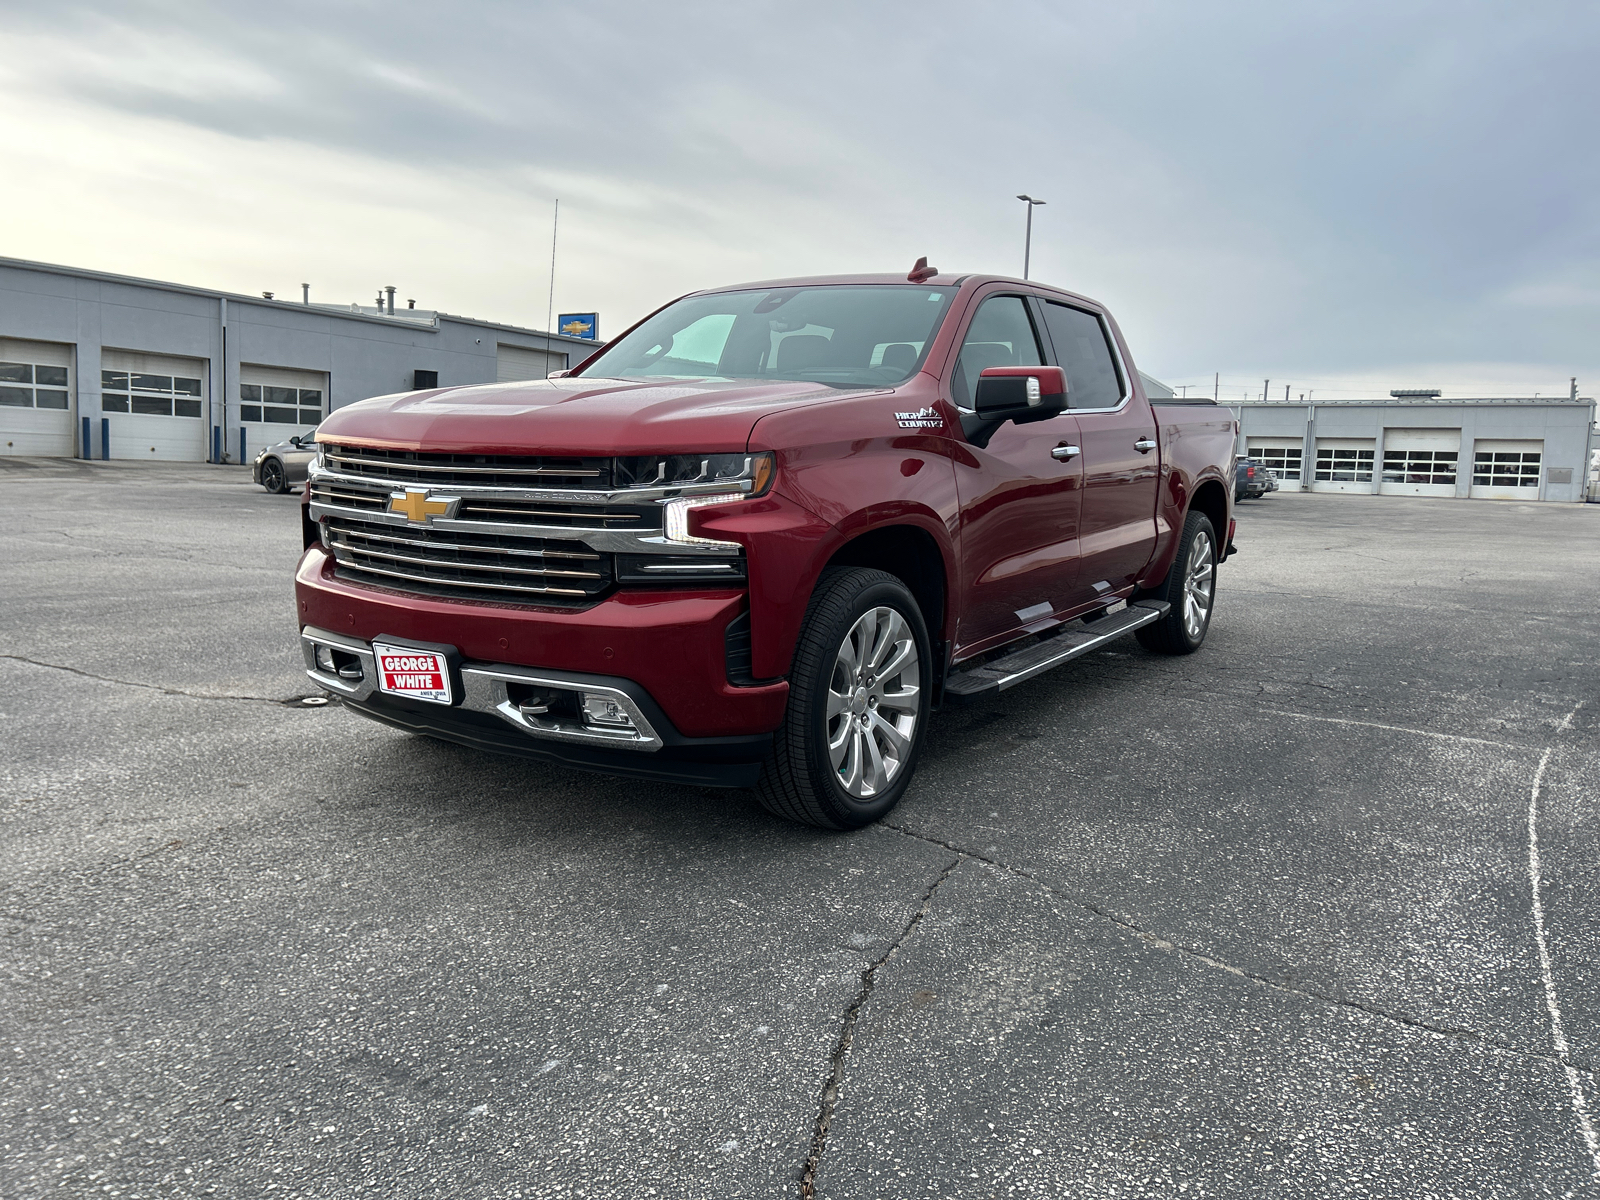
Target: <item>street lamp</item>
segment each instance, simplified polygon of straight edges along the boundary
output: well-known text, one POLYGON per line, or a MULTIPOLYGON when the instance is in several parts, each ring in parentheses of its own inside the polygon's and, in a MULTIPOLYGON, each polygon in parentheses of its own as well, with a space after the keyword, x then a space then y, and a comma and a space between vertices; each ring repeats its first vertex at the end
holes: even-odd
POLYGON ((1031 253, 1031 236, 1032 214, 1033 207, 1045 204, 1043 200, 1035 199, 1025 194, 1020 194, 1016 197, 1027 204, 1027 216, 1025 242, 1025 254, 1023 278, 1028 279, 1031 253))

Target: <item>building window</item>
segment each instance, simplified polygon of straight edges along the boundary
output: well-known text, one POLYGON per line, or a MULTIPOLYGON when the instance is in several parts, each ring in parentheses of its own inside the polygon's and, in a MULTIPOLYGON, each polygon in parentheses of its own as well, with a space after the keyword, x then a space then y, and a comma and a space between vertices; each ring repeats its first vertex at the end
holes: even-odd
POLYGON ((1314 481, 1371 483, 1374 463, 1374 450, 1318 447, 1314 481))
POLYGON ((1476 451, 1472 483, 1477 486, 1538 488, 1542 452, 1500 452, 1476 451))
POLYGON ((1258 446, 1252 445, 1250 449, 1250 456, 1259 460, 1280 480, 1297 482, 1301 480, 1302 460, 1302 448, 1298 446, 1258 446))
POLYGON ((108 412, 198 418, 202 416, 202 382, 200 378, 129 372, 102 371, 102 410, 108 412))
POLYGON ((1455 486, 1459 454, 1458 450, 1401 449, 1386 450, 1383 462, 1383 482, 1455 486))
POLYGON ((241 416, 242 421, 316 426, 322 419, 322 390, 251 384, 240 384, 241 416))
POLYGON ((14 407, 65 410, 69 407, 67 385, 67 368, 62 366, 9 362, 0 362, 0 405, 14 407))

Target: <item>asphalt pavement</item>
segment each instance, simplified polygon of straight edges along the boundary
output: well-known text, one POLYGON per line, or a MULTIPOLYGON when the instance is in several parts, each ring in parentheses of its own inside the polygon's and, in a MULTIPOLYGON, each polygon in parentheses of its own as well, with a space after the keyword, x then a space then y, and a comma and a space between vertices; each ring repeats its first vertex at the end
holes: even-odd
POLYGON ((1221 568, 1217 618, 1200 654, 1172 660, 1123 642, 984 703, 934 717, 924 762, 905 801, 885 824, 843 836, 780 824, 743 794, 622 781, 470 752, 368 723, 335 705, 307 706, 291 605, 298 497, 267 497, 235 467, 0 460, 0 1018, 0 1197, 613 1197, 1571 1197, 1600 1195, 1600 758, 1599 507, 1277 493, 1240 506, 1239 556, 1221 568))

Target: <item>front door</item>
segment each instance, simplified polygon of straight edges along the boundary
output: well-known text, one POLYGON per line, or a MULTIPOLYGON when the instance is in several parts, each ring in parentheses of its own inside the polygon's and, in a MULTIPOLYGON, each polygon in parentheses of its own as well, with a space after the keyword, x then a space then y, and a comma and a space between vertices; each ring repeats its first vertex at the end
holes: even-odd
POLYGON ((1080 524, 1081 552, 1077 597, 1082 602, 1132 586, 1148 561, 1156 543, 1156 513, 1160 475, 1160 456, 1154 415, 1147 401, 1135 393, 1112 348, 1110 331, 1097 313, 1049 300, 1041 306, 1056 360, 1068 377, 1068 406, 1077 423, 1083 475, 1080 524))
MULTIPOLYGON (((1071 415, 1020 425, 1008 422, 993 431, 986 446, 964 445, 957 457, 956 479, 961 511, 961 555, 966 599, 958 620, 957 653, 980 649, 1071 606, 1078 555, 1078 508, 1081 471, 1077 458, 1063 449, 1077 445, 1077 426, 1071 415)), ((1018 295, 997 295, 983 300, 966 333, 951 379, 952 401, 967 415, 973 411, 976 382, 981 370, 991 366, 1046 365, 1028 303, 1018 295)))

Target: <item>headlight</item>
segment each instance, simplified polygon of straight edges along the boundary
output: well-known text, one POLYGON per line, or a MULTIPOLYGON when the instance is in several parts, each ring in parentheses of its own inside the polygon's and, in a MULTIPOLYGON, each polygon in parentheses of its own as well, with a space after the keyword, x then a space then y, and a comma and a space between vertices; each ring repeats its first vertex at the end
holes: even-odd
POLYGON ((773 461, 771 453, 723 453, 644 456, 619 458, 616 463, 616 483, 621 488, 665 488, 712 484, 726 484, 746 495, 761 495, 772 482, 773 461))

